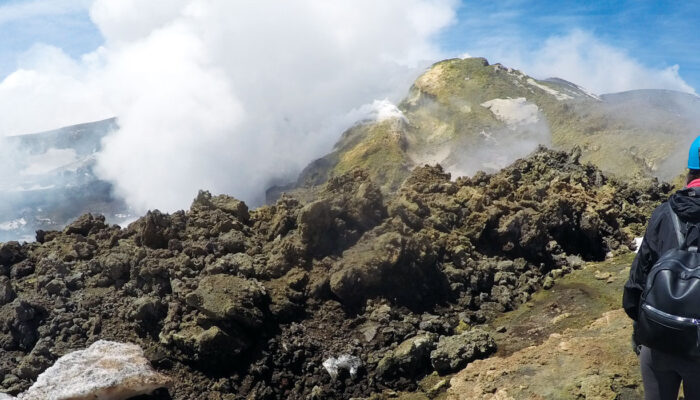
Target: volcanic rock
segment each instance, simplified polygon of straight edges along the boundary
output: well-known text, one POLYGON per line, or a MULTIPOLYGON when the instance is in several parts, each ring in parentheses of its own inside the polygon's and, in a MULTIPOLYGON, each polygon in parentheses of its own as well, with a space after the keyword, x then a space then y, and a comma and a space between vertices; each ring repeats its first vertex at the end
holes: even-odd
POLYGON ((186 360, 198 362, 210 362, 209 367, 214 367, 233 356, 238 355, 251 344, 240 337, 230 335, 217 326, 212 326, 207 329, 197 326, 190 326, 169 334, 167 340, 163 340, 167 344, 171 342, 181 351, 180 357, 186 360))
POLYGON ((418 373, 425 369, 429 363, 431 350, 435 347, 437 340, 437 334, 428 333, 416 336, 403 342, 395 349, 388 352, 379 362, 377 366, 377 375, 383 378, 389 378, 401 376, 406 377, 413 377, 418 373))
POLYGON ((67 234, 77 234, 85 236, 89 235, 92 232, 96 232, 103 229, 107 227, 105 223, 105 216, 99 215, 85 214, 77 219, 66 227, 63 231, 67 234))
POLYGON ((188 295, 186 299, 187 304, 196 308, 213 321, 234 321, 248 328, 257 328, 263 323, 264 313, 260 308, 266 295, 264 287, 254 281, 228 275, 219 274, 204 277, 199 282, 197 289, 188 295))
POLYGON ((382 388, 415 389, 419 379, 433 370, 452 371, 475 357, 485 357, 492 349, 490 339, 477 335, 479 326, 528 301, 547 279, 553 282, 590 260, 601 260, 609 253, 627 253, 653 208, 670 193, 670 186, 645 180, 620 181, 600 173, 595 167, 578 163, 574 154, 541 149, 496 174, 454 179, 439 166, 417 167, 396 193, 384 195, 365 170, 351 170, 312 190, 307 198, 284 196, 275 203, 251 211, 237 199, 201 192, 188 210, 169 214, 153 211, 125 228, 103 225, 99 217, 84 216, 69 232, 44 232, 44 242, 0 244, 0 299, 8 302, 0 307, 0 389, 14 394, 27 390, 40 372, 60 355, 103 339, 140 344, 156 367, 174 378, 171 396, 176 400, 199 398, 306 398, 313 394, 328 398, 366 397, 382 388), (363 361, 355 379, 342 372, 333 380, 322 364, 330 357, 346 354, 363 361))
POLYGON ((14 299, 15 295, 14 289, 13 289, 9 278, 4 276, 0 276, 0 305, 6 304, 10 302, 14 299))
POLYGON ((431 362, 433 366, 438 373, 445 374, 457 371, 465 366, 470 362, 476 359, 484 358, 496 351, 496 344, 493 338, 487 333, 478 329, 473 329, 458 335, 441 337, 437 344, 436 349, 430 353, 431 362))

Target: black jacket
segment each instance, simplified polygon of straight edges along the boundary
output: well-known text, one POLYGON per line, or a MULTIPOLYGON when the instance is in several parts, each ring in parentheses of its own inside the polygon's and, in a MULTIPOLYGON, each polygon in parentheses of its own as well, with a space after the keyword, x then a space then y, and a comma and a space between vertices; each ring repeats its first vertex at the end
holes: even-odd
MULTIPOLYGON (((684 235, 687 231, 687 224, 693 224, 700 223, 700 187, 681 190, 672 195, 669 200, 655 209, 650 219, 642 242, 631 268, 629 278, 624 287, 623 298, 623 306, 626 312, 633 320, 637 320, 639 304, 648 271, 666 251, 679 247, 678 240, 672 218, 671 209, 676 212, 681 222, 681 229, 684 235)), ((694 236, 687 239, 694 240, 694 236)))

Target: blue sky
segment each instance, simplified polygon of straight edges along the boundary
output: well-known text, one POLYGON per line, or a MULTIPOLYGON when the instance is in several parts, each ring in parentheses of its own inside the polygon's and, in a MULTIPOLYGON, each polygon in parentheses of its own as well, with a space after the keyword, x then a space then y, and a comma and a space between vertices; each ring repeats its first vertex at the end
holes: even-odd
POLYGON ((443 46, 450 51, 468 51, 472 55, 482 55, 473 51, 489 52, 490 49, 519 47, 520 51, 527 53, 540 47, 545 40, 551 36, 564 35, 576 29, 587 31, 603 42, 623 51, 647 67, 660 69, 679 64, 681 77, 694 88, 700 89, 700 2, 690 1, 651 1, 647 0, 629 1, 576 1, 570 0, 544 1, 502 0, 498 1, 463 1, 458 11, 458 22, 444 32, 440 39, 443 46))
POLYGON ((38 43, 51 45, 62 48, 65 52, 73 57, 78 57, 97 48, 103 41, 97 28, 90 20, 88 10, 89 1, 79 0, 53 0, 49 1, 0 0, 0 77, 4 77, 16 69, 22 54, 38 43))
MULTIPOLYGON (((599 42, 616 49, 644 67, 659 70, 678 64, 680 77, 693 88, 700 88, 700 2, 684 1, 585 1, 562 0, 555 3, 548 1, 503 0, 495 2, 463 0, 458 9, 456 22, 439 36, 438 45, 448 54, 468 53, 473 56, 485 56, 491 61, 525 69, 526 74, 538 72, 538 67, 533 67, 530 58, 535 58, 548 38, 566 35, 575 30, 582 30, 599 42)), ((77 57, 98 47, 103 40, 98 29, 90 20, 88 11, 90 0, 54 0, 50 2, 34 0, 0 0, 0 78, 14 71, 21 62, 21 55, 37 43, 49 44, 61 48, 70 56, 77 57)), ((549 71, 545 68, 542 74, 567 75, 549 71)))

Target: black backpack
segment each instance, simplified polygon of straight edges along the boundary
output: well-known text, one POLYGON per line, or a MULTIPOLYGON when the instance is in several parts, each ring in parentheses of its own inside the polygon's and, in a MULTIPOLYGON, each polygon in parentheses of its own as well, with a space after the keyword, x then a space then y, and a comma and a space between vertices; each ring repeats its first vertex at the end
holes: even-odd
POLYGON ((673 354, 682 355, 694 358, 700 358, 700 254, 696 243, 700 235, 700 226, 689 224, 686 236, 682 234, 679 218, 671 208, 671 214, 680 248, 667 251, 660 258, 649 270, 642 296, 637 327, 635 331, 637 343, 642 344, 650 348, 673 354), (695 228, 696 235, 691 234, 695 228))

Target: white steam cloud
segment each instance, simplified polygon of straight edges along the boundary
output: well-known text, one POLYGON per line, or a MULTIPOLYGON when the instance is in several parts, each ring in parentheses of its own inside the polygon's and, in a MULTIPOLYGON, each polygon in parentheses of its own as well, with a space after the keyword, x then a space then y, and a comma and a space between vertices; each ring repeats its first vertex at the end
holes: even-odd
POLYGON ((407 121, 406 117, 400 109, 393 103, 387 99, 376 100, 371 103, 365 104, 358 108, 352 110, 345 115, 345 126, 356 122, 371 121, 383 121, 389 119, 400 119, 407 121))
POLYGON ((543 48, 531 58, 532 64, 528 70, 533 74, 541 75, 558 76, 568 79, 597 93, 617 92, 636 89, 667 89, 695 93, 694 89, 683 80, 679 74, 679 66, 675 65, 661 69, 650 68, 643 65, 623 51, 600 41, 591 34, 581 31, 575 31, 568 35, 561 37, 553 37, 547 40, 543 48))
MULTIPOLYGON (((95 0, 89 13, 106 40, 102 47, 76 61, 59 49, 46 46, 34 46, 20 62, 20 68, 0 83, 0 134, 26 133, 115 116, 119 117, 120 130, 105 140, 96 171, 137 209, 156 208, 169 211, 187 206, 199 188, 231 194, 253 203, 261 203, 265 188, 276 179, 292 178, 306 163, 328 151, 347 123, 346 114, 378 99, 399 100, 422 67, 442 56, 434 40, 437 33, 454 21, 457 0, 359 0, 336 2, 313 0, 275 1, 181 0, 95 0)), ((381 102, 377 115, 395 111, 381 102)))
POLYGON ((507 39, 497 40, 498 46, 481 49, 470 49, 470 54, 480 54, 508 66, 517 68, 530 75, 542 79, 552 77, 562 78, 584 87, 598 94, 618 92, 639 89, 667 89, 696 94, 694 88, 685 82, 679 73, 679 66, 675 65, 665 68, 655 68, 646 66, 623 50, 605 43, 591 33, 580 30, 574 30, 564 36, 553 36, 546 40, 542 46, 531 51, 524 51, 519 42, 513 42, 507 39))

